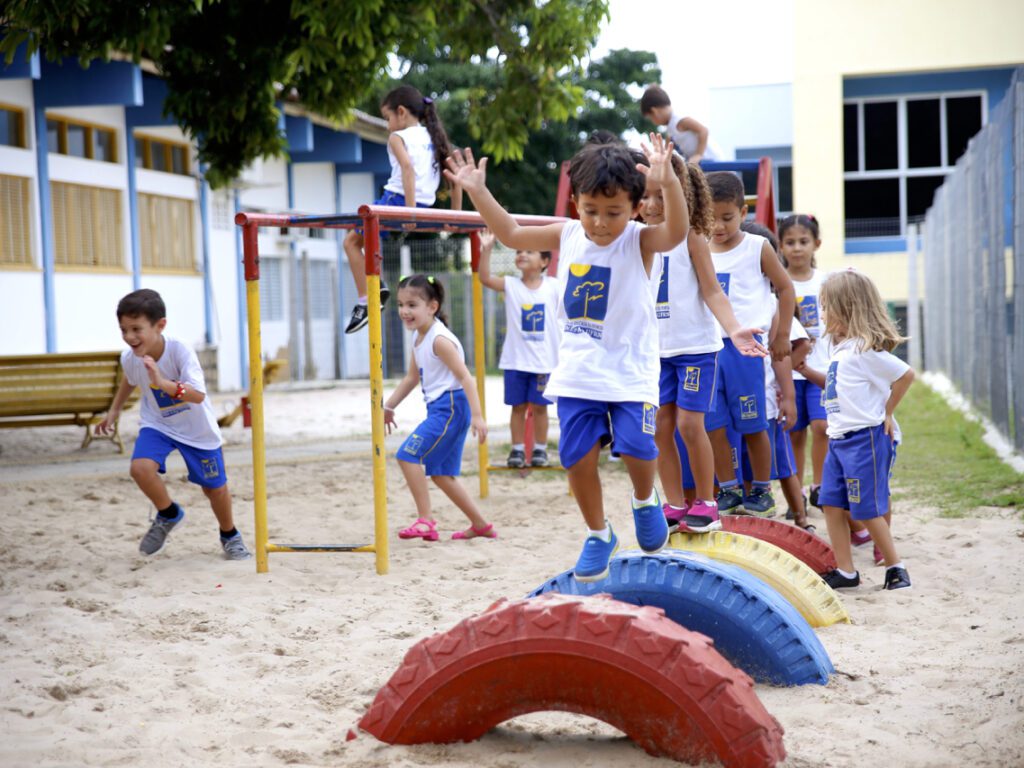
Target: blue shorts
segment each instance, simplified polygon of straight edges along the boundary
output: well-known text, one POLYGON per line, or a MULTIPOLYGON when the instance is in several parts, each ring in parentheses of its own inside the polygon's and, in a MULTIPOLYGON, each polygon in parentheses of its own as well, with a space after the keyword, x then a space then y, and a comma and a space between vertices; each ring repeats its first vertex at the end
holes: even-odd
POLYGON ((214 449, 200 449, 173 439, 156 429, 149 427, 145 427, 140 430, 133 451, 132 460, 141 459, 149 459, 157 463, 159 473, 166 474, 166 458, 172 450, 177 449, 184 460, 188 470, 188 479, 193 483, 206 488, 214 489, 224 486, 228 481, 221 447, 214 449))
POLYGON ((413 430, 412 434, 403 442, 396 454, 397 460, 424 465, 426 476, 460 476, 465 439, 471 424, 471 411, 464 391, 460 389, 445 393, 427 405, 427 418, 413 430))
POLYGON ((547 400, 543 395, 548 380, 549 374, 535 373, 512 370, 504 370, 504 403, 511 406, 515 406, 527 403, 542 405, 550 405, 551 401, 547 400))
POLYGON ((659 386, 659 405, 673 404, 685 410, 707 414, 714 406, 718 352, 702 354, 682 355, 661 359, 659 386))
MULTIPOLYGON (((388 190, 384 190, 379 198, 373 202, 373 205, 379 206, 402 207, 406 206, 404 195, 388 190)), ((381 230, 380 235, 381 240, 387 239, 389 234, 388 232, 381 230)), ((363 227, 357 227, 352 230, 361 235, 363 234, 363 227)), ((417 203, 415 207, 420 208, 429 208, 433 206, 417 203)))
MULTIPOLYGON (((776 419, 770 419, 768 423, 768 431, 771 455, 771 461, 770 480, 781 480, 796 474, 796 468, 795 458, 789 434, 776 419)), ((742 450, 743 477, 752 479, 754 475, 750 463, 745 441, 743 441, 742 450)))
POLYGON ((872 519, 884 515, 889 510, 889 479, 893 462, 893 440, 884 432, 884 423, 876 426, 852 431, 839 438, 830 438, 823 469, 822 483, 819 493, 819 500, 822 506, 830 506, 849 510, 852 518, 858 520, 872 519))
POLYGON ((653 404, 641 402, 605 402, 561 396, 557 400, 557 411, 560 424, 559 457, 563 466, 569 468, 579 461, 599 442, 602 447, 610 443, 612 455, 624 455, 645 460, 654 460, 658 454, 654 438, 657 407, 653 404))
POLYGON ((808 380, 793 380, 797 415, 795 424, 792 431, 804 430, 814 420, 826 420, 826 413, 821 403, 822 389, 808 380))
MULTIPOLYGON (((741 458, 744 440, 740 434, 727 427, 726 434, 730 447, 731 464, 734 472, 735 478, 742 484, 744 480, 741 464, 741 458)), ((690 466, 687 449, 677 429, 675 437, 681 464, 682 484, 684 489, 695 489, 696 483, 690 466)), ((721 479, 716 476, 715 483, 719 484, 721 479)))
POLYGON ((751 434, 767 430, 765 391, 765 370, 762 358, 746 356, 738 352, 730 339, 724 339, 724 347, 718 354, 719 371, 716 382, 715 406, 706 416, 705 427, 710 432, 728 425, 741 434, 751 434))

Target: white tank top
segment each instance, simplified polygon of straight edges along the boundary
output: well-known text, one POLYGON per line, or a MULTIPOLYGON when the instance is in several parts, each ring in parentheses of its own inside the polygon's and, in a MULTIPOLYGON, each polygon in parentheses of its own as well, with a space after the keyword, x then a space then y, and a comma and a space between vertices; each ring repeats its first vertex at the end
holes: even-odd
MULTIPOLYGON (((434 146, 426 127, 419 125, 393 132, 402 138, 416 174, 415 186, 416 204, 431 206, 435 203, 436 191, 440 182, 440 171, 435 164, 434 146)), ((387 149, 392 174, 385 185, 385 190, 404 195, 402 169, 388 144, 387 149)), ((406 201, 407 207, 414 207, 413 201, 406 201)))
POLYGON ((702 298, 696 272, 689 255, 687 239, 668 254, 658 254, 656 258, 663 262, 657 294, 656 310, 660 343, 660 355, 664 358, 685 354, 697 354, 713 352, 723 347, 720 330, 711 311, 702 298))
POLYGON ((560 332, 557 314, 559 299, 558 280, 543 274, 541 284, 535 289, 530 289, 518 276, 506 276, 504 280, 504 291, 506 318, 506 333, 499 364, 499 369, 548 374, 553 370, 557 361, 560 332))
POLYGON ((643 225, 630 221, 621 236, 607 246, 598 246, 588 239, 579 221, 570 221, 564 226, 561 237, 558 278, 562 299, 559 305, 559 317, 563 322, 558 362, 545 389, 545 397, 567 396, 605 402, 636 402, 657 403, 660 366, 654 292, 644 266, 640 248, 640 235, 643 225))
POLYGON ((419 372, 420 380, 425 402, 429 404, 447 391, 463 389, 462 385, 449 368, 434 352, 434 340, 439 337, 450 339, 456 346, 460 359, 465 360, 464 350, 458 338, 439 320, 435 320, 431 327, 420 341, 414 345, 414 355, 419 372))
POLYGON ((773 314, 772 293, 769 279, 761 272, 761 251, 766 238, 748 233, 744 233, 742 241, 730 251, 718 253, 712 252, 712 259, 716 273, 723 290, 729 298, 734 313, 741 328, 760 328, 767 331, 773 314))
MULTIPOLYGON (((684 119, 687 115, 673 112, 668 127, 668 133, 677 151, 688 159, 695 154, 699 143, 698 135, 693 131, 689 130, 678 131, 677 124, 684 119)), ((702 159, 710 161, 719 159, 720 154, 713 145, 710 135, 702 159)))
MULTIPOLYGON (((810 279, 805 281, 792 280, 795 292, 796 306, 800 313, 800 322, 806 329, 809 337, 812 341, 813 347, 806 360, 808 367, 820 371, 826 370, 828 365, 828 350, 818 341, 824 332, 819 299, 820 287, 824 276, 820 271, 814 270, 810 279)), ((802 380, 806 378, 794 370, 793 375, 793 380, 802 380)))

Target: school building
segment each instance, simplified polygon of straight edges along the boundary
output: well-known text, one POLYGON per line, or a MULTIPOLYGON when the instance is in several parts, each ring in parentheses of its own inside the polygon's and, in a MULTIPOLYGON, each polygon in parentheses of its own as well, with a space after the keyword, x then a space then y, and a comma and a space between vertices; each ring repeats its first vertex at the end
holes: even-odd
POLYGON ((936 190, 952 170, 968 144, 1006 94, 1014 68, 1024 62, 1024 3, 1008 0, 860 0, 854 3, 794 0, 794 80, 792 86, 792 190, 794 211, 814 213, 822 226, 823 244, 817 256, 821 268, 855 266, 873 277, 885 299, 899 306, 908 296, 907 228, 922 220, 936 190))
MULTIPOLYGON (((245 171, 232 189, 212 191, 202 178, 194 146, 163 110, 166 87, 153 67, 124 61, 94 62, 85 70, 74 59, 58 64, 21 54, 0 68, 0 355, 123 349, 114 312, 119 298, 143 286, 161 292, 168 306, 168 333, 197 348, 209 376, 220 389, 242 389, 248 381, 245 287, 241 266, 241 242, 232 217, 239 211, 331 213, 352 210, 373 199, 389 173, 386 122, 359 112, 344 126, 307 112, 298 104, 281 104, 281 126, 291 158, 259 161, 245 171)), ((338 330, 356 296, 338 232, 306 229, 295 231, 266 230, 260 236, 262 345, 265 357, 288 356, 294 379, 325 379, 368 376, 368 334, 345 336, 338 330)))

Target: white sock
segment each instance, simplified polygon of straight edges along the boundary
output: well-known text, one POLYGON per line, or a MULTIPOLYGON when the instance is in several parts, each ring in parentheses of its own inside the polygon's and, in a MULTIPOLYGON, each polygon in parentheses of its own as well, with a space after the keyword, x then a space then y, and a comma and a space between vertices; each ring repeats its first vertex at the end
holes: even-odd
POLYGON ((359 296, 356 303, 360 305, 366 306, 368 302, 367 296, 363 295, 365 296, 359 296))
POLYGON ((514 444, 511 446, 511 450, 525 451, 525 444, 514 444))
POLYGON ((886 567, 887 571, 890 568, 898 568, 905 569, 905 568, 904 564, 900 561, 894 565, 886 567))
POLYGON ((838 572, 845 578, 852 579, 858 576, 858 571, 848 572, 837 568, 838 572))
POLYGON ((610 528, 607 526, 602 529, 598 530, 589 529, 589 535, 600 538, 603 542, 610 542, 611 537, 611 533, 610 528))
POLYGON ((686 509, 686 507, 679 507, 674 505, 668 504, 669 508, 675 510, 682 511, 686 509))
POLYGON ((637 507, 648 506, 656 504, 657 500, 657 492, 653 490, 651 496, 645 500, 641 500, 636 497, 635 492, 632 496, 633 507, 637 507))

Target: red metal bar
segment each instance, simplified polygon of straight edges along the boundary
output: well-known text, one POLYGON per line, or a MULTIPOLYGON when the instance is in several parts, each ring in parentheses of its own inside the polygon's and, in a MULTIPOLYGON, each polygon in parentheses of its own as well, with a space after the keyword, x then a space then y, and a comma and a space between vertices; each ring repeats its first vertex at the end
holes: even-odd
MULTIPOLYGON (((479 213, 470 211, 457 211, 427 208, 415 208, 369 205, 363 205, 357 211, 362 218, 372 215, 376 216, 383 222, 398 220, 409 222, 414 225, 419 223, 443 225, 448 224, 473 227, 482 229, 487 226, 479 213)), ((513 215, 513 219, 520 225, 529 226, 565 222, 565 217, 533 215, 513 215)))
POLYGON ((245 212, 238 212, 235 217, 235 224, 245 226, 245 225, 252 224, 258 227, 286 227, 290 225, 292 216, 275 214, 264 214, 245 212))
MULTIPOLYGON (((243 248, 244 280, 249 281, 259 281, 258 227, 259 226, 250 222, 237 222, 237 217, 235 222, 243 224, 242 238, 243 248)), ((239 218, 245 214, 238 214, 239 218)))
POLYGON ((755 221, 775 232, 776 226, 775 205, 771 161, 770 157, 762 157, 759 162, 757 186, 757 200, 755 212, 755 221))
POLYGON ((379 220, 376 215, 364 213, 364 209, 370 206, 364 206, 360 208, 360 213, 364 219, 364 248, 365 268, 367 276, 374 275, 380 276, 381 256, 380 247, 379 220))

